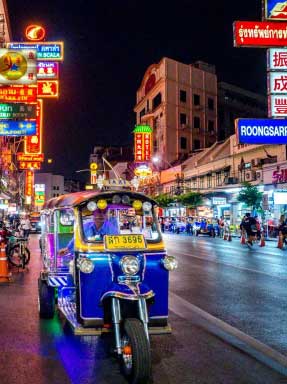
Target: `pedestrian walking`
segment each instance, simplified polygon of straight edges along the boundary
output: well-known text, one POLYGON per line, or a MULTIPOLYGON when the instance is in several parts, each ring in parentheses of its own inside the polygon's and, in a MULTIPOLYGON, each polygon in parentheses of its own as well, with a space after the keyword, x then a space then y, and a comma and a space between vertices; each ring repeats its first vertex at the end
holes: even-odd
POLYGON ((249 248, 252 248, 254 238, 257 232, 256 223, 256 221, 254 217, 252 217, 250 213, 246 213, 246 215, 244 216, 240 225, 240 229, 245 231, 247 235, 247 241, 246 243, 249 248))
POLYGON ((23 232, 23 237, 27 239, 28 240, 30 232, 31 226, 31 224, 28 216, 24 216, 20 221, 20 227, 23 232))

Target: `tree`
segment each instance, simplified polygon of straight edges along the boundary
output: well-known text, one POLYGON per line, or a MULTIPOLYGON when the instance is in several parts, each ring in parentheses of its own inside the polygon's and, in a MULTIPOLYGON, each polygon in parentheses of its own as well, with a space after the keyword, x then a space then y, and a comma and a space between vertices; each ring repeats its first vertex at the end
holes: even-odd
POLYGON ((263 192, 259 192, 257 187, 253 185, 248 182, 244 182, 243 184, 242 182, 243 187, 241 191, 240 190, 239 195, 237 199, 238 201, 244 203, 249 207, 251 207, 253 211, 254 210, 260 207, 262 202, 263 192))
POLYGON ((169 194, 165 193, 161 194, 157 195, 159 196, 153 197, 153 198, 157 203, 159 207, 163 208, 167 208, 169 206, 174 202, 174 198, 172 198, 169 194))
POLYGON ((203 200, 201 193, 197 192, 189 192, 187 193, 182 195, 177 198, 178 200, 179 201, 188 208, 195 208, 200 205, 202 204, 203 200))

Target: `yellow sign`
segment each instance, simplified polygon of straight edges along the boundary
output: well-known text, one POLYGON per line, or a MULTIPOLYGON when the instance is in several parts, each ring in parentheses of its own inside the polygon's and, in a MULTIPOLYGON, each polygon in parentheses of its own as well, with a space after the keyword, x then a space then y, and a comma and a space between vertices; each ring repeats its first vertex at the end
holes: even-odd
POLYGON ((139 234, 138 235, 134 234, 135 235, 108 235, 104 236, 105 246, 106 250, 128 249, 145 249, 146 247, 144 236, 139 234))
POLYGON ((90 169, 95 171, 95 169, 96 171, 98 167, 97 163, 91 163, 90 165, 90 169))

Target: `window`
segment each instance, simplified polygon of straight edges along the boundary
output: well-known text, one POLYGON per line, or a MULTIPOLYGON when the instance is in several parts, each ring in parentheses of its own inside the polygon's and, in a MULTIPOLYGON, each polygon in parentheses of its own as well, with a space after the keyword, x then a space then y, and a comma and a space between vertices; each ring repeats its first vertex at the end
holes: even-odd
POLYGON ((186 103, 187 96, 186 91, 182 90, 180 90, 180 101, 186 103))
POLYGON ((222 183, 221 177, 221 173, 216 173, 216 186, 223 184, 222 183))
POLYGON ((181 137, 180 140, 180 148, 183 149, 187 149, 187 139, 185 137, 181 137))
POLYGON ((207 187, 210 188, 212 187, 212 176, 211 175, 207 175, 207 187))
POLYGON ((208 120, 208 132, 214 132, 214 121, 210 120, 208 120))
POLYGON ((180 124, 186 124, 187 121, 186 114, 182 113, 180 113, 180 124))
POLYGON ((200 95, 196 94, 194 94, 193 97, 193 104, 196 106, 200 105, 200 95))
POLYGON ((214 110, 214 99, 210 98, 208 98, 208 109, 210 110, 214 110))
POLYGON ((200 129, 200 117, 195 116, 193 120, 193 127, 196 128, 200 129))
POLYGON ((200 188, 204 188, 204 177, 200 177, 200 188))
POLYGON ((194 140, 193 145, 194 149, 193 147, 194 150, 200 149, 200 140, 194 140))
POLYGON ((162 102, 162 98, 161 93, 158 93, 154 98, 152 101, 152 106, 153 110, 158 107, 161 103, 162 102))
POLYGON ((139 116, 140 114, 140 118, 143 118, 141 117, 145 115, 145 108, 143 108, 140 112, 139 116))

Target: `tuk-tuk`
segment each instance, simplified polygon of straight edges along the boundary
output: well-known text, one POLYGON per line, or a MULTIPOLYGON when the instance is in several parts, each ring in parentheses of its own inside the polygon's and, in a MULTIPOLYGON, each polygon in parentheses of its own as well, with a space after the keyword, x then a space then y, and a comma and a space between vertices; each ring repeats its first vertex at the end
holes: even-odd
POLYGON ((40 274, 38 287, 39 297, 39 312, 41 318, 53 318, 56 307, 70 324, 75 334, 84 335, 100 335, 106 332, 114 332, 115 351, 120 359, 124 374, 134 383, 148 383, 151 373, 151 358, 149 338, 151 334, 162 334, 172 332, 168 322, 168 290, 169 272, 177 268, 177 262, 175 258, 166 254, 157 217, 156 202, 143 194, 125 191, 79 192, 65 195, 49 200, 45 205, 41 215, 42 228, 41 241, 41 249, 43 261, 43 268, 40 274))

